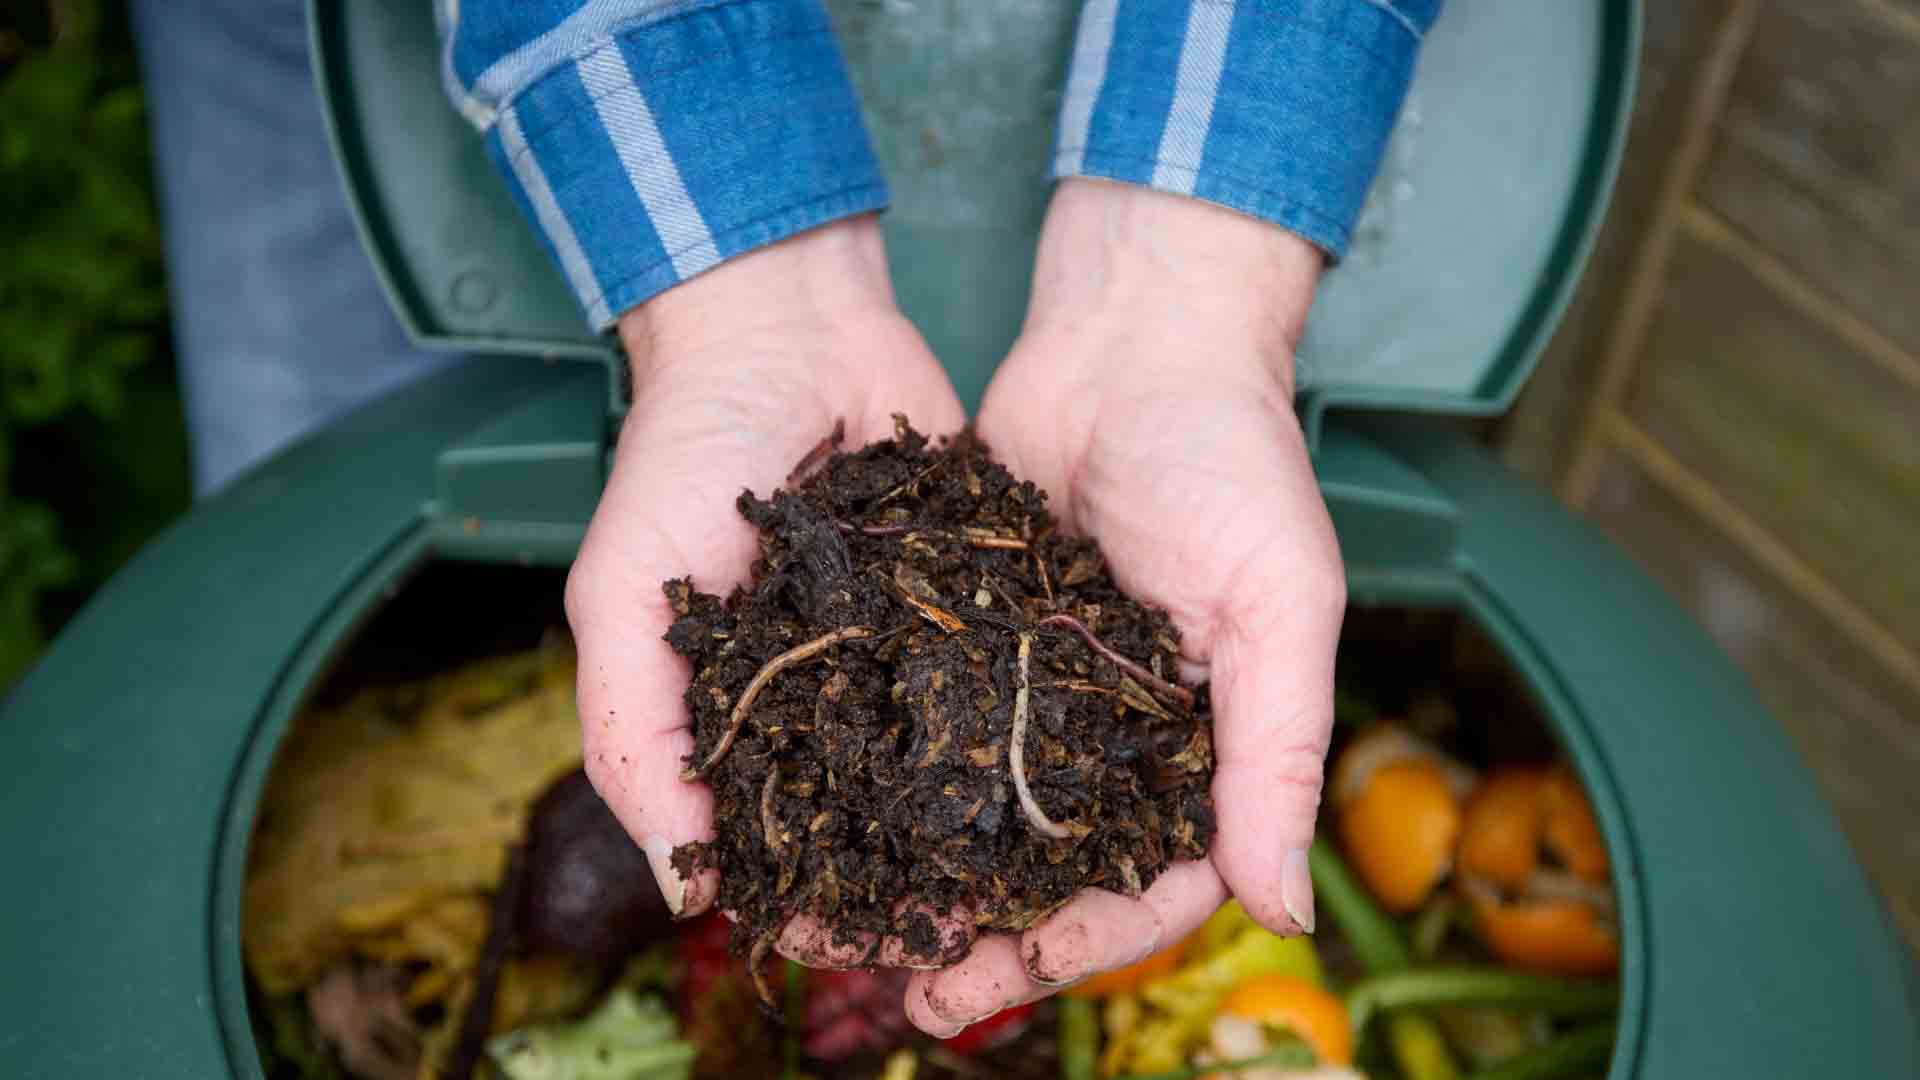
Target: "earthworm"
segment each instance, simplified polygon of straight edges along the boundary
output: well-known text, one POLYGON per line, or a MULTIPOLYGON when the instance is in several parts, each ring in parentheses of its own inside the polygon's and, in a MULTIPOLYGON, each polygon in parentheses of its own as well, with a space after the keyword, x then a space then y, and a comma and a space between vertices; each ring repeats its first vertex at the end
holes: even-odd
POLYGON ((1147 687, 1178 703, 1183 710, 1190 712, 1194 705, 1194 696, 1191 691, 1162 679, 1139 664, 1123 656, 1105 644, 1079 620, 1071 615, 1062 613, 1040 619, 1038 625, 1063 627, 1075 631, 1088 646, 1147 687))
POLYGON ((698 766, 683 769, 681 779, 686 782, 698 780, 713 769, 730 749, 742 728, 751 706, 773 677, 786 668, 807 660, 842 642, 870 637, 875 634, 875 629, 865 626, 853 626, 834 631, 784 652, 770 660, 752 679, 731 712, 728 727, 707 759, 698 766))
POLYGON ((804 478, 818 466, 831 452, 839 447, 845 437, 845 425, 844 418, 838 418, 830 434, 822 439, 799 460, 788 475, 787 482, 789 488, 804 478))
POLYGON ((1031 792, 1026 776, 1024 751, 1029 708, 1031 635, 1022 632, 1019 636, 1018 663, 1019 682, 1015 700, 1010 741, 1009 766, 1018 800, 1023 812, 1036 832, 1051 839, 1068 839, 1072 834, 1069 829, 1052 821, 1039 806, 1031 792))

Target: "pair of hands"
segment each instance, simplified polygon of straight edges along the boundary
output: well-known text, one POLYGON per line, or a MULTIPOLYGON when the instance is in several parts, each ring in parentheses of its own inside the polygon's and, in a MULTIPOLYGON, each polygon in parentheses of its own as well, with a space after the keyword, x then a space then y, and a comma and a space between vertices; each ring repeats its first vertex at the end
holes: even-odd
MULTIPOLYGON (((1016 476, 1039 484, 1065 528, 1096 538, 1122 588, 1168 611, 1181 631, 1189 678, 1211 679, 1215 718, 1217 832, 1209 860, 1170 867, 1138 900, 1091 889, 1021 937, 988 934, 954 967, 913 975, 906 1012, 927 1033, 946 1038, 977 1020, 1098 972, 1130 964, 1186 936, 1232 894, 1274 933, 1312 931, 1314 906, 1307 865, 1331 720, 1334 653, 1346 596, 1338 551, 1293 409, 1293 354, 1322 260, 1298 237, 1224 209, 1144 189, 1076 179, 1059 184, 1042 234, 1027 325, 986 393, 977 430, 1016 476)), ((957 431, 966 418, 943 370, 893 302, 878 221, 868 216, 823 227, 731 262, 659 296, 623 318, 619 328, 634 371, 634 398, 606 490, 568 584, 567 609, 579 648, 579 700, 588 775, 646 852, 671 906, 686 916, 711 907, 718 886, 711 873, 681 881, 667 861, 674 846, 712 835, 710 790, 677 777, 693 740, 681 695, 688 671, 661 638, 673 618, 660 583, 690 573, 704 590, 723 593, 743 580, 757 549, 754 534, 733 508, 742 487, 764 494, 840 419, 853 446, 892 436, 894 412, 932 433, 957 431)), ((824 927, 792 924, 778 944, 784 955, 814 966, 836 965, 824 927)))

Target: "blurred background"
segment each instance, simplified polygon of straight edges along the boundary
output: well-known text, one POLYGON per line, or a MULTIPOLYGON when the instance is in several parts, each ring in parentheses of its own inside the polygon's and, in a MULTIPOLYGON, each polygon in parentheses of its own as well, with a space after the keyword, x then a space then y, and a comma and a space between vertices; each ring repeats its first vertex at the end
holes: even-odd
POLYGON ((167 307, 138 72, 122 3, 94 0, 0 0, 0 687, 5 687, 93 590, 190 500, 186 437, 168 340, 167 307))
MULTIPOLYGON (((1484 432, 1513 465, 1595 520, 1654 574, 1745 668, 1800 747, 1911 942, 1920 947, 1920 507, 1920 0, 1653 0, 1647 5, 1642 80, 1621 185, 1578 298, 1516 409, 1484 432)), ((91 592, 190 501, 187 443, 173 364, 139 79, 122 1, 0 0, 0 689, 10 683, 91 592)))

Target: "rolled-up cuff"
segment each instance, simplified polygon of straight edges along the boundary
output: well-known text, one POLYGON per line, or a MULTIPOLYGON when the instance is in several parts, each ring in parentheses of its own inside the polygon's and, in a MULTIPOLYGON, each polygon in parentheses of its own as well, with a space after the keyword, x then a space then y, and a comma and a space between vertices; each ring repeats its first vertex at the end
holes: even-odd
POLYGON ((540 230, 595 329, 605 330, 627 309, 728 259, 839 218, 881 209, 889 198, 827 17, 817 0, 740 0, 691 10, 615 34, 548 70, 500 108, 485 136, 489 151, 530 218, 540 230))
POLYGON ((1343 256, 1411 80, 1421 37, 1440 6, 1433 0, 1291 0, 1259 4, 1226 0, 1087 0, 1061 111, 1053 177, 1088 176, 1131 183, 1214 202, 1294 231, 1336 258, 1343 256))

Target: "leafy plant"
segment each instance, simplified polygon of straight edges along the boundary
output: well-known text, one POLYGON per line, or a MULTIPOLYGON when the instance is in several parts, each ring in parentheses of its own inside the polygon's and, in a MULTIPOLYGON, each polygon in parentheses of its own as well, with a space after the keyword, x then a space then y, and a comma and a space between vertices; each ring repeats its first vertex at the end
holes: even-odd
POLYGON ((186 500, 177 400, 166 373, 166 307, 142 97, 120 7, 95 0, 56 0, 0 6, 0 297, 0 687, 31 661, 51 627, 46 597, 55 590, 82 590, 99 581, 132 549, 123 536, 106 544, 112 559, 94 558, 99 531, 120 532, 130 512, 142 537, 153 527, 154 494, 170 513, 186 500), (161 463, 158 477, 127 468, 145 457, 161 463), (88 535, 76 539, 66 526, 77 515, 88 519, 88 535), (124 499, 129 482, 147 489, 145 497, 124 499), (138 399, 142 415, 130 415, 129 397, 138 399), (155 442, 128 445, 128 436, 155 442))

